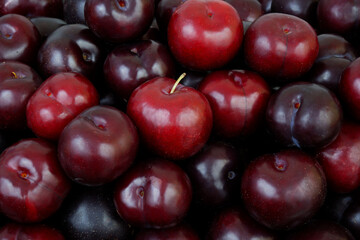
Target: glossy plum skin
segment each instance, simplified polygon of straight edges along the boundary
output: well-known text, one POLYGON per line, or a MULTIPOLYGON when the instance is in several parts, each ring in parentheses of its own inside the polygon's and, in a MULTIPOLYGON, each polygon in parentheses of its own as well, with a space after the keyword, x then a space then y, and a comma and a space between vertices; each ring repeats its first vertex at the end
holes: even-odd
POLYGON ((212 113, 211 108, 205 96, 195 89, 178 84, 174 93, 169 93, 176 81, 169 78, 162 78, 158 77, 148 81, 139 86, 132 94, 128 102, 127 109, 127 113, 133 121, 138 129, 141 139, 147 147, 158 155, 168 159, 177 160, 185 159, 193 155, 203 147, 209 138, 212 128, 212 113))
POLYGON ((174 77, 175 73, 175 63, 169 51, 165 45, 149 40, 143 40, 128 44, 119 46, 109 53, 104 64, 104 75, 111 88, 121 97, 125 99, 129 98, 134 89, 146 81, 156 77, 174 77))
POLYGON ((206 96, 211 106, 213 114, 213 126, 215 133, 222 137, 231 138, 253 134, 264 122, 263 121, 267 104, 270 97, 270 89, 268 85, 262 77, 254 72, 242 70, 224 70, 222 71, 216 71, 209 74, 204 78, 199 87, 198 90, 206 96))
POLYGON ((66 173, 73 181, 86 185, 101 185, 112 181, 129 168, 136 156, 139 143, 138 134, 134 125, 127 115, 113 107, 101 106, 95 106, 85 110, 68 124, 64 129, 59 139, 58 148, 58 157, 61 165, 66 173))
POLYGON ((332 34, 318 34, 319 48, 319 52, 316 60, 309 72, 303 77, 303 81, 304 80, 323 85, 331 90, 339 97, 339 86, 341 78, 342 73, 349 65, 353 61, 357 58, 357 54, 355 50, 349 42, 344 38, 338 35, 332 34))
POLYGON ((360 79, 360 58, 358 58, 350 64, 344 71, 341 77, 340 84, 340 96, 343 103, 344 108, 348 111, 355 120, 360 120, 360 105, 358 104, 360 97, 360 90, 358 86, 360 79))
POLYGON ((244 39, 244 54, 245 60, 249 66, 259 74, 275 79, 280 82, 299 77, 310 69, 317 57, 319 46, 317 36, 313 28, 305 21, 297 17, 291 15, 279 13, 270 13, 260 17, 247 29, 244 39), (301 47, 301 51, 297 50, 301 47))
POLYGON ((20 62, 14 61, 8 61, 0 63, 0 129, 20 130, 26 128, 26 105, 31 96, 40 85, 42 80, 35 70, 29 66, 20 62))
POLYGON ((352 235, 350 231, 341 225, 337 223, 325 220, 314 220, 302 227, 298 231, 294 231, 284 238, 284 240, 304 240, 302 239, 311 240, 328 240, 330 239, 355 240, 354 236, 352 235))
POLYGON ((67 72, 69 73, 58 73, 53 75, 44 81, 31 97, 28 102, 26 110, 27 124, 30 129, 37 135, 44 138, 57 141, 64 127, 78 114, 87 108, 99 104, 99 97, 96 89, 88 79, 82 75, 77 73, 67 72))
POLYGON ((71 0, 63 0, 64 20, 69 24, 86 24, 84 10, 86 0, 75 0, 77 1, 71 0))
POLYGON ((193 157, 189 159, 186 169, 186 171, 192 183, 193 191, 193 202, 202 207, 219 207, 227 203, 234 198, 237 192, 237 188, 240 183, 241 176, 246 159, 242 159, 242 156, 231 146, 218 141, 214 143, 208 144, 197 154, 193 157))
POLYGON ((157 5, 155 13, 156 21, 161 32, 165 34, 167 33, 167 30, 170 19, 172 15, 175 11, 178 6, 186 1, 187 0, 161 0, 157 5))
POLYGON ((55 240, 65 240, 64 236, 57 229, 47 226, 43 224, 29 225, 23 225, 15 223, 9 223, 5 225, 0 229, 0 239, 17 239, 40 240, 46 240, 50 239, 55 240))
POLYGON ((329 57, 315 62, 310 70, 302 79, 316 84, 320 84, 326 87, 330 90, 335 93, 338 98, 340 96, 339 89, 342 74, 347 67, 351 64, 351 61, 345 58, 333 57, 329 57))
POLYGON ((48 17, 35 17, 30 19, 33 24, 35 25, 39 32, 43 41, 53 32, 58 28, 66 24, 67 23, 63 20, 58 18, 48 17))
POLYGON ((318 0, 272 0, 271 7, 271 11, 273 12, 284 13, 296 16, 303 19, 313 25, 316 23, 317 11, 318 0))
POLYGON ((75 186, 70 193, 55 217, 60 229, 63 233, 66 239, 77 240, 88 240, 111 239, 132 239, 131 237, 132 227, 127 223, 117 214, 113 199, 113 185, 106 185, 99 187, 85 187, 75 186))
POLYGON ((200 240, 199 236, 197 234, 189 225, 185 224, 179 224, 173 227, 161 229, 145 229, 141 230, 138 234, 137 233, 134 240, 166 240, 170 239, 183 240, 200 240))
POLYGON ((117 211, 123 219, 134 226, 150 228, 160 228, 172 226, 180 222, 187 213, 192 197, 192 189, 190 181, 185 172, 177 165, 167 160, 159 159, 146 159, 138 163, 123 175, 117 182, 114 192, 114 200, 117 211))
POLYGON ((98 72, 102 67, 104 59, 104 54, 103 43, 91 31, 87 26, 80 24, 67 24, 57 29, 48 37, 39 50, 37 58, 37 66, 41 75, 46 78, 58 72, 79 72, 93 81, 95 81, 99 74, 98 72))
POLYGON ((204 71, 222 67, 234 58, 241 45, 243 37, 243 27, 242 22, 236 10, 228 2, 217 0, 196 0, 192 1, 187 1, 180 5, 173 14, 168 25, 168 42, 170 49, 177 61, 188 68, 196 70, 204 71))
POLYGON ((262 239, 273 240, 277 239, 275 233, 258 223, 251 217, 248 214, 244 209, 240 208, 230 208, 223 210, 214 218, 212 223, 209 229, 207 240, 226 240, 228 236, 232 236, 231 240, 254 239, 262 239))
POLYGON ((360 211, 359 196, 356 196, 353 201, 344 212, 344 213, 341 220, 341 224, 347 228, 349 229, 356 239, 359 239, 360 237, 360 226, 359 221, 360 215, 360 211))
POLYGON ((333 33, 352 38, 352 36, 350 36, 359 30, 358 23, 360 17, 358 13, 360 9, 360 2, 356 1, 346 0, 320 0, 318 4, 317 13, 318 24, 321 31, 331 33, 333 33))
POLYGON ((258 0, 261 4, 262 8, 265 13, 267 13, 271 12, 272 1, 274 0, 258 0))
POLYGON ((349 42, 344 38, 338 35, 332 34, 320 34, 318 36, 319 48, 319 52, 316 61, 322 60, 323 59, 332 57, 343 58, 348 60, 352 62, 356 59, 358 54, 357 55, 356 51, 350 42, 349 42))
POLYGON ((0 61, 11 60, 19 61, 28 64, 32 64, 36 58, 37 52, 40 45, 40 35, 37 29, 33 23, 28 19, 22 15, 14 14, 8 14, 0 17, 0 61))
POLYGON ((20 222, 39 222, 49 217, 58 209, 70 190, 71 184, 69 180, 64 173, 57 159, 57 152, 55 146, 42 139, 26 139, 14 144, 5 150, 0 157, 0 208, 2 213, 14 220, 20 222))
POLYGON ((260 2, 256 0, 224 0, 233 6, 237 11, 239 15, 243 22, 244 21, 252 22, 254 21, 263 14, 263 12, 262 7, 260 2))
POLYGON ((36 17, 40 16, 51 17, 61 18, 63 13, 62 8, 63 8, 63 4, 62 0, 30 0, 22 1, 4 0, 0 0, 0 15, 3 15, 11 13, 19 14, 28 17, 36 17))
POLYGON ((111 0, 107 1, 97 0, 87 0, 84 7, 85 20, 90 29, 101 38, 109 42, 120 43, 136 39, 146 32, 150 26, 154 17, 155 11, 155 7, 154 0, 111 0))
POLYGON ((342 124, 341 130, 337 138, 331 144, 317 152, 317 158, 322 166, 326 176, 328 185, 333 191, 340 193, 346 193, 356 190, 360 185, 360 151, 358 147, 360 143, 360 124, 346 122, 342 124))
POLYGON ((331 143, 336 138, 340 131, 342 119, 342 109, 335 95, 326 88, 318 84, 303 82, 295 82, 285 86, 272 95, 269 101, 266 112, 266 119, 268 128, 272 133, 278 142, 285 146, 294 146, 302 148, 319 148, 331 143))
POLYGON ((310 156, 299 150, 284 150, 273 154, 262 155, 249 164, 242 177, 241 190, 244 203, 251 216, 260 223, 272 229, 291 229, 302 224, 313 216, 321 206, 325 199, 327 188, 325 176, 319 164, 310 156))

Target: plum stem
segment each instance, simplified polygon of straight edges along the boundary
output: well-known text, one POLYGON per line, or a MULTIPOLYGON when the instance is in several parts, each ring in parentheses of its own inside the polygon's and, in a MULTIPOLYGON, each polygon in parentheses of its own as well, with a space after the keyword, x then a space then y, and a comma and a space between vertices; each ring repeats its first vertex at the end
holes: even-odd
POLYGON ((175 90, 180 81, 186 76, 186 73, 182 73, 176 81, 172 88, 170 92, 170 94, 174 93, 175 90))

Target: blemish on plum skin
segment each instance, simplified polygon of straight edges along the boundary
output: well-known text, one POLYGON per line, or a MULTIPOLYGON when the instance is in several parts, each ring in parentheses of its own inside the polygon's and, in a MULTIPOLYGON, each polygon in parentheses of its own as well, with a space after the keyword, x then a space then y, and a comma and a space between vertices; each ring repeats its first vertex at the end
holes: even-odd
POLYGON ((294 108, 297 109, 299 109, 301 104, 299 103, 301 102, 295 102, 294 104, 294 108))
POLYGON ((101 130, 105 130, 105 126, 101 124, 97 125, 97 127, 101 130))
POLYGON ((281 172, 282 172, 286 171, 288 166, 288 162, 286 160, 280 159, 275 156, 275 158, 274 165, 275 169, 281 172))
POLYGON ((20 178, 24 180, 27 180, 29 176, 29 174, 28 173, 24 171, 21 171, 18 173, 20 178))
POLYGON ((145 192, 143 188, 144 187, 139 187, 136 192, 137 192, 137 194, 140 198, 144 198, 145 192))
POLYGON ((116 1, 118 6, 121 10, 125 10, 126 8, 126 4, 125 0, 118 0, 116 1))
POLYGON ((284 28, 283 29, 284 34, 288 34, 291 33, 290 29, 286 27, 284 28))
POLYGON ((17 79, 18 77, 16 73, 15 72, 11 72, 11 75, 13 79, 17 79))

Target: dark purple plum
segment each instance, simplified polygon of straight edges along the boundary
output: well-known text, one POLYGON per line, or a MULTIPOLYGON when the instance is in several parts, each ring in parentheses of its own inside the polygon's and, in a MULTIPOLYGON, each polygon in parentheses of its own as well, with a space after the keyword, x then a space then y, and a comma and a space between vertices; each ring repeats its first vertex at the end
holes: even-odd
POLYGON ((262 6, 260 2, 256 0, 224 0, 233 6, 237 11, 242 21, 251 22, 255 21, 257 18, 263 14, 262 6))
POLYGON ((189 159, 187 166, 186 171, 192 183, 193 191, 194 192, 193 197, 195 203, 200 207, 219 207, 223 205, 236 197, 237 192, 237 188, 240 183, 241 175, 247 159, 236 151, 234 147, 220 142, 212 143, 207 145, 197 154, 193 157, 189 159))
POLYGON ((114 192, 114 200, 117 211, 122 218, 129 223, 134 226, 149 228, 161 228, 173 226, 181 222, 187 213, 192 199, 192 187, 189 179, 185 172, 180 167, 174 163, 163 159, 156 158, 152 159, 145 159, 137 163, 118 180, 114 192))
POLYGON ((295 146, 301 148, 315 148, 322 147, 334 141, 340 131, 342 119, 342 109, 340 104, 334 94, 324 86, 312 83, 302 82, 294 82, 281 88, 271 97, 267 108, 266 115, 267 126, 277 140, 285 146, 295 146))
POLYGON ((352 0, 319 0, 317 11, 317 17, 319 29, 323 32, 328 33, 333 33, 341 35, 345 37, 352 38, 358 38, 359 24, 358 24, 360 17, 358 13, 360 10, 360 2, 352 0))
POLYGON ((32 23, 36 26, 40 34, 43 41, 54 31, 58 28, 66 24, 67 23, 63 20, 58 18, 48 17, 35 17, 30 19, 32 23))
POLYGON ((271 12, 275 12, 284 13, 296 16, 305 20, 314 26, 316 23, 317 11, 316 13, 317 9, 318 0, 272 0, 271 8, 271 12))
POLYGON ((40 77, 35 71, 34 69, 27 65, 17 61, 7 61, 0 63, 0 129, 13 130, 19 130, 27 128, 26 117, 26 106, 28 101, 37 88, 39 87, 42 81, 40 77))
POLYGON ((100 185, 113 181, 128 169, 134 160, 138 149, 139 139, 137 131, 133 123, 126 114, 115 108, 107 106, 94 106, 85 110, 75 118, 65 127, 60 136, 58 146, 58 157, 61 165, 70 179, 78 183, 91 186, 100 185))
POLYGON ((41 41, 41 37, 38 30, 34 24, 27 18, 21 15, 15 14, 8 14, 0 17, 0 61, 13 60, 22 62, 26 64, 34 65, 36 58, 37 53, 40 46, 41 41))
POLYGON ((319 61, 323 59, 332 57, 343 58, 348 60, 352 62, 356 59, 358 54, 357 54, 355 49, 351 44, 351 43, 341 36, 333 34, 320 34, 318 36, 319 48, 319 52, 316 61, 319 61))
POLYGON ((120 97, 127 99, 129 98, 134 89, 146 81, 156 77, 174 77, 175 73, 175 63, 169 51, 165 45, 151 40, 143 40, 119 46, 109 53, 104 64, 104 74, 107 82, 115 93, 120 97))
POLYGON ((80 73, 92 80, 98 76, 100 71, 101 71, 104 59, 103 44, 101 40, 97 38, 87 26, 80 24, 67 24, 57 29, 48 37, 39 50, 37 60, 38 69, 42 76, 46 78, 58 72, 75 72, 80 73))
POLYGON ((27 0, 23 1, 19 0, 15 1, 11 0, 0 0, 0 15, 3 15, 13 13, 23 15, 27 17, 38 17, 42 16, 49 17, 62 18, 63 14, 63 4, 62 0, 27 0))
POLYGON ((106 1, 100 0, 87 0, 84 7, 85 20, 90 29, 101 38, 109 42, 120 43, 133 40, 144 34, 150 26, 153 20, 155 13, 155 7, 154 0, 110 0, 106 1))
POLYGON ((85 187, 75 186, 56 215, 56 222, 66 238, 66 239, 77 240, 88 240, 111 239, 131 239, 132 231, 132 227, 121 218, 116 212, 113 200, 113 185, 106 185, 101 187, 85 187))
POLYGON ((333 92, 339 97, 340 95, 339 91, 341 76, 344 71, 351 63, 351 61, 345 58, 333 57, 328 57, 330 58, 321 59, 315 62, 309 72, 308 72, 300 79, 325 86, 327 88, 333 92))
POLYGON ((86 24, 84 11, 84 7, 86 2, 86 0, 63 0, 63 4, 64 20, 69 24, 86 24))
POLYGON ((172 15, 176 9, 179 5, 186 1, 187 0, 161 0, 157 5, 156 11, 155 14, 156 20, 160 30, 164 36, 168 35, 167 34, 167 30, 168 24, 172 15))

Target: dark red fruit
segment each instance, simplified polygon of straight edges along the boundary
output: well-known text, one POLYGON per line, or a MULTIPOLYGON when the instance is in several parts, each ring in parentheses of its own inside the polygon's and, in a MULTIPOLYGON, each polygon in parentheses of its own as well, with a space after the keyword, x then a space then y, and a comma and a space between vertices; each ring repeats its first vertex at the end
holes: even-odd
POLYGON ((322 166, 326 176, 329 187, 334 191, 340 193, 346 193, 356 190, 360 185, 360 151, 358 147, 360 143, 360 124, 345 122, 342 126, 339 136, 329 145, 319 151, 317 155, 317 158, 322 166))
POLYGON ((180 222, 187 213, 192 197, 192 190, 190 180, 182 169, 178 166, 170 161, 159 159, 150 159, 139 162, 122 176, 117 183, 115 190, 114 200, 117 211, 124 220, 135 226, 143 227, 160 228, 172 226, 180 222))
POLYGON ((248 65, 254 70, 262 75, 276 79, 279 81, 284 81, 296 78, 300 76, 309 70, 313 64, 317 56, 319 46, 317 36, 313 28, 305 21, 297 17, 291 15, 279 13, 266 14, 258 18, 247 30, 244 39, 244 49, 245 59, 248 65))
POLYGON ((270 97, 270 89, 264 79, 256 73, 242 70, 232 70, 228 71, 224 70, 222 71, 215 71, 205 77, 199 87, 199 91, 203 93, 207 98, 211 106, 214 120, 213 124, 215 133, 216 133, 222 137, 231 138, 242 136, 247 136, 252 134, 265 122, 263 121, 267 104, 270 97))
POLYGON ((38 17, 42 16, 45 17, 49 17, 62 18, 63 12, 63 4, 62 0, 28 0, 22 1, 4 0, 0 0, 0 15, 5 15, 10 13, 14 13, 26 16, 27 17, 38 17))
POLYGON ((91 31, 87 26, 80 24, 68 24, 58 28, 48 37, 39 50, 37 58, 37 62, 38 68, 43 77, 49 77, 55 73, 64 72, 76 72, 82 74, 94 82, 98 80, 104 59, 103 44, 91 31))
POLYGON ((175 80, 168 78, 155 78, 142 84, 132 93, 127 106, 127 113, 133 121, 139 131, 140 137, 147 147, 158 155, 169 159, 178 160, 187 158, 195 154, 204 146, 210 135, 212 127, 212 115, 211 108, 205 96, 195 89, 181 85, 177 85, 175 91, 170 93, 175 84, 175 80))
POLYGON ((273 240, 277 239, 275 233, 258 223, 251 217, 250 217, 246 211, 240 208, 229 208, 221 211, 214 219, 209 229, 208 240, 223 240, 227 239, 227 236, 231 236, 231 240, 254 239, 262 239, 273 240))
POLYGON ((44 138, 54 140, 58 139, 64 127, 78 114, 87 108, 98 104, 99 100, 97 91, 89 80, 81 74, 67 72, 69 73, 60 73, 53 75, 44 82, 43 83, 32 96, 28 102, 26 111, 27 123, 30 129, 37 135, 44 138))
POLYGON ((70 181, 65 175, 57 159, 57 152, 55 146, 41 139, 25 139, 11 146, 4 151, 0 157, 0 209, 3 214, 12 219, 19 222, 39 222, 49 217, 59 208, 70 189, 70 181))
POLYGON ((65 240, 64 236, 60 233, 60 231, 54 228, 47 226, 43 224, 29 225, 23 225, 15 223, 9 223, 5 225, 0 229, 0 239, 7 240, 17 239, 32 240, 65 240))
POLYGON ((222 67, 234 58, 241 45, 243 37, 243 27, 242 22, 236 10, 227 2, 220 0, 193 0, 187 1, 180 5, 172 15, 168 27, 168 43, 171 51, 177 60, 183 65, 191 69, 200 70, 209 70, 222 67))
POLYGON ((69 123, 64 129, 59 139, 58 148, 58 155, 60 163, 68 176, 74 181, 86 185, 101 185, 112 181, 128 169, 135 158, 137 151, 139 142, 136 128, 126 114, 112 107, 100 106, 94 106, 84 111, 69 123))
POLYGON ((360 120, 360 106, 359 102, 360 96, 360 88, 358 87, 360 79, 360 58, 358 58, 348 66, 344 71, 341 78, 340 83, 340 95, 343 102, 344 107, 352 116, 356 120, 360 120))
POLYGON ((40 43, 41 38, 39 33, 35 25, 27 18, 21 15, 15 14, 8 14, 0 17, 0 61, 13 60, 22 62, 28 64, 34 65, 34 61, 36 57, 40 43))
POLYGON ((85 20, 90 29, 101 38, 106 41, 118 43, 125 42, 136 39, 146 32, 150 26, 154 17, 155 11, 155 7, 154 0, 110 0, 106 1, 100 0, 87 0, 84 7, 85 20))
POLYGON ((121 97, 125 99, 129 98, 134 89, 146 81, 156 77, 174 77, 175 73, 175 63, 169 51, 165 45, 149 40, 143 40, 133 43, 119 46, 109 53, 104 64, 104 73, 106 80, 114 92, 121 97))
POLYGON ((41 85, 42 80, 38 74, 29 66, 20 62, 14 61, 8 61, 0 63, 0 129, 20 130, 26 128, 26 106, 28 101, 37 88, 41 85))
POLYGON ((326 181, 325 176, 321 167, 312 157, 299 150, 286 150, 272 154, 267 154, 259 157, 248 165, 242 177, 241 191, 244 203, 251 216, 260 223, 272 229, 291 229, 302 224, 311 218, 317 212, 324 202, 326 194, 326 181))

